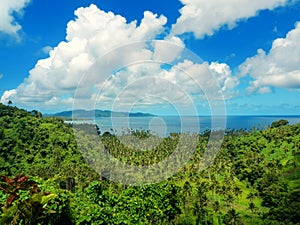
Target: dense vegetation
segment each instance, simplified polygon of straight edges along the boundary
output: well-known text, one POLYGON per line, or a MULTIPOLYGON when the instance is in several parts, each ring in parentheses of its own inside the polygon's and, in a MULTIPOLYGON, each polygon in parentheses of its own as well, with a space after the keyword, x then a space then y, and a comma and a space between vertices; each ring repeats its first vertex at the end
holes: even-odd
MULTIPOLYGON (((300 124, 288 125, 286 121, 275 122, 267 130, 227 130, 222 147, 213 165, 205 170, 199 170, 199 163, 206 148, 209 132, 199 134, 197 148, 190 161, 173 177, 156 184, 138 186, 118 184, 106 179, 92 169, 93 162, 86 163, 83 152, 79 150, 74 135, 73 128, 66 124, 60 119, 52 117, 44 117, 37 111, 28 112, 17 108, 0 104, 0 224, 138 224, 300 224, 300 124)), ((109 152, 123 162, 138 166, 149 165, 158 162, 171 154, 178 142, 178 136, 174 134, 164 140, 152 151, 142 151, 123 145, 116 136, 107 134, 99 135, 92 132, 76 131, 77 138, 84 140, 81 148, 87 148, 97 159, 99 139, 109 152)), ((139 139, 149 139, 149 132, 132 132, 139 139)))

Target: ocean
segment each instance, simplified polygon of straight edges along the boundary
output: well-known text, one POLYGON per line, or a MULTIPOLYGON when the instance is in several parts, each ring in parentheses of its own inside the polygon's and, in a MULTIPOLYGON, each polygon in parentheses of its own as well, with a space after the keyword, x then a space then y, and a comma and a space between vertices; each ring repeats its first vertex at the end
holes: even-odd
POLYGON ((80 123, 95 123, 99 126, 101 133, 108 132, 117 134, 121 134, 130 130, 149 130, 152 132, 157 134, 162 137, 167 136, 171 133, 198 133, 207 130, 234 129, 244 129, 249 130, 254 128, 259 129, 264 129, 271 125, 275 121, 282 119, 288 120, 290 124, 300 123, 300 116, 237 116, 215 117, 213 122, 211 117, 207 116, 186 116, 182 117, 176 116, 161 116, 159 117, 105 117, 95 118, 95 120, 85 120, 80 123))

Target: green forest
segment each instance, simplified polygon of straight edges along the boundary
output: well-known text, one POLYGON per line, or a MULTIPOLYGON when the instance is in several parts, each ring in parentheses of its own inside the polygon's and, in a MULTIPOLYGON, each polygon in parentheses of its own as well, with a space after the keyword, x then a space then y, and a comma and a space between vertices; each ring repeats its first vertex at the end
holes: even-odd
MULTIPOLYGON (((203 171, 198 167, 206 148, 210 133, 207 131, 197 135, 197 147, 191 158, 181 170, 173 176, 158 183, 141 185, 129 185, 113 182, 105 176, 96 172, 92 162, 86 160, 88 154, 97 161, 99 140, 104 144, 108 152, 120 161, 137 166, 151 165, 160 161, 172 153, 178 142, 178 133, 165 138, 153 151, 144 151, 126 146, 114 134, 89 132, 91 127, 97 131, 95 125, 86 125, 79 129, 65 123, 61 118, 45 117, 38 111, 26 111, 12 106, 0 105, 0 225, 28 225, 39 224, 52 225, 146 224, 270 224, 279 225, 300 224, 300 124, 289 125, 285 120, 276 121, 266 129, 262 130, 254 128, 250 130, 226 130, 221 149, 211 166, 203 171), (78 146, 76 140, 80 139, 84 146, 78 146), (82 149, 89 149, 85 153, 82 149)), ((140 139, 147 139, 151 134, 146 131, 134 131, 131 133, 140 139)), ((107 165, 103 164, 99 169, 104 171, 107 165)), ((186 151, 182 145, 180 151, 186 151)))

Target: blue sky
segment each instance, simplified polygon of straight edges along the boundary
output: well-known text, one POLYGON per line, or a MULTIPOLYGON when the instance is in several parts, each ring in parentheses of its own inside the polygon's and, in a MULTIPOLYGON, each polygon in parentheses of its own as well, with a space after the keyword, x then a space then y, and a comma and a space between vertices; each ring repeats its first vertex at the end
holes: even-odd
POLYGON ((213 0, 209 1, 201 0, 161 1, 131 0, 125 1, 117 0, 67 0, 12 0, 0 2, 0 92, 1 102, 6 103, 10 100, 17 106, 30 110, 37 109, 46 113, 73 109, 73 107, 90 109, 95 107, 103 109, 141 111, 159 114, 211 114, 212 105, 225 106, 227 114, 261 114, 281 114, 300 115, 300 22, 300 1, 286 0, 251 0, 237 1, 213 0), (133 43, 163 39, 150 47, 138 46, 133 43), (99 67, 107 55, 114 56, 112 65, 99 67), (192 60, 186 56, 191 51, 203 61, 192 60), (91 68, 98 67, 97 77, 93 76, 91 68), (124 45, 133 46, 127 53, 124 45), (110 76, 105 76, 104 71, 111 71, 110 76))

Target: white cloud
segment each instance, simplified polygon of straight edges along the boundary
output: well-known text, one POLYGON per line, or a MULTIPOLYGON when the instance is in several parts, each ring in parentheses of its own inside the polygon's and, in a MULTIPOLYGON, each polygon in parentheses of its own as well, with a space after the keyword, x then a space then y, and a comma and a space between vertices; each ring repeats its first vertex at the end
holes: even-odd
POLYGON ((42 48, 42 52, 46 54, 49 54, 50 51, 54 49, 50 46, 46 46, 42 48))
POLYGON ((2 79, 4 75, 0 73, 0 79, 2 79))
POLYGON ((214 73, 216 79, 221 88, 223 94, 226 99, 232 98, 239 93, 235 92, 235 88, 239 85, 239 80, 237 77, 233 76, 232 77, 232 72, 230 68, 227 64, 224 63, 212 62, 209 66, 212 72, 213 73, 214 73))
POLYGON ((126 19, 120 15, 116 15, 111 12, 107 13, 99 9, 94 5, 91 6, 87 8, 80 8, 75 11, 77 19, 68 23, 66 40, 70 42, 75 38, 86 40, 88 40, 89 47, 93 50, 91 53, 98 57, 106 53, 117 46, 123 45, 133 41, 150 40, 154 38, 164 30, 163 24, 164 26, 168 20, 163 16, 157 17, 159 16, 148 11, 144 12, 144 17, 138 27, 137 25, 137 21, 127 23, 126 19))
POLYGON ((13 101, 16 105, 37 108, 41 110, 53 111, 53 107, 60 110, 73 107, 73 96, 76 91, 76 107, 82 107, 93 108, 96 98, 100 103, 99 108, 108 108, 113 101, 129 106, 135 104, 147 106, 155 104, 164 104, 168 102, 183 105, 191 104, 192 99, 198 103, 208 100, 222 100, 222 96, 229 99, 235 95, 234 89, 238 84, 238 80, 232 76, 231 70, 227 64, 215 62, 211 63, 186 60, 191 58, 191 52, 185 51, 183 42, 180 38, 170 35, 165 37, 165 42, 143 42, 147 40, 151 40, 164 33, 167 20, 164 16, 160 16, 146 11, 138 27, 137 21, 127 22, 124 17, 100 10, 94 4, 85 8, 80 8, 75 11, 76 19, 69 22, 67 26, 66 40, 61 42, 49 51, 49 57, 38 61, 22 84, 15 89, 6 91, 1 98, 1 102, 13 101), (108 81, 106 77, 112 73, 111 68, 119 68, 108 81), (97 93, 102 90, 101 94, 97 93), (160 64, 161 60, 164 64, 160 64), (84 76, 87 72, 88 76, 84 76))
MULTIPOLYGON (((180 69, 190 76, 188 82, 185 80, 181 80, 179 81, 181 85, 185 85, 187 89, 191 91, 191 93, 200 94, 199 90, 210 100, 214 100, 219 99, 219 100, 232 98, 235 94, 234 89, 239 83, 238 79, 232 75, 230 68, 227 64, 223 63, 213 62, 209 64, 206 62, 200 63, 194 63, 186 59, 184 62, 177 65, 180 69), (195 89, 192 88, 191 81, 196 83, 195 89)), ((177 72, 171 71, 175 74, 177 72)))
POLYGON ((232 97, 236 94, 233 90, 239 83, 237 78, 233 77, 228 65, 215 62, 209 64, 205 62, 199 64, 186 60, 173 65, 169 68, 165 68, 157 62, 153 62, 131 65, 118 72, 97 89, 102 90, 94 98, 99 105, 106 108, 111 108, 114 104, 118 111, 129 109, 138 102, 140 106, 146 107, 156 105, 164 105, 168 103, 178 107, 189 107, 200 104, 207 101, 211 103, 217 100, 227 99, 232 97))
POLYGON ((275 87, 293 89, 300 89, 300 23, 297 23, 294 30, 289 31, 285 38, 279 38, 273 41, 272 47, 268 53, 259 48, 257 55, 247 59, 239 68, 242 76, 249 74, 254 80, 252 81, 248 90, 250 92, 255 92, 262 93, 271 92, 270 87, 275 87))
POLYGON ((15 97, 16 93, 17 93, 15 89, 11 89, 13 90, 6 91, 4 92, 1 98, 1 102, 4 103, 6 103, 10 100, 15 97))
MULTIPOLYGON (((14 90, 6 91, 0 100, 4 102, 11 97, 13 101, 41 108, 43 104, 48 105, 54 102, 58 104, 63 100, 70 103, 60 96, 68 94, 73 95, 78 83, 82 76, 90 67, 96 59, 104 55, 116 47, 137 41, 141 41, 154 38, 164 30, 164 26, 167 20, 164 16, 159 16, 150 12, 145 12, 144 17, 138 27, 136 21, 127 23, 125 18, 119 15, 116 15, 111 12, 104 12, 92 4, 88 7, 84 8, 79 8, 75 11, 76 19, 68 23, 67 28, 66 41, 61 42, 49 52, 49 57, 38 61, 35 66, 29 73, 29 77, 25 79, 23 83, 14 90)), ((119 52, 117 58, 121 61, 131 57, 142 58, 150 58, 151 54, 147 51, 141 50, 130 56, 123 52, 119 52)))
POLYGON ((118 72, 109 80, 105 83, 101 89, 102 90, 98 97, 99 103, 102 106, 104 98, 106 101, 106 107, 109 108, 113 106, 118 107, 124 107, 122 108, 118 108, 119 112, 121 110, 127 109, 136 104, 146 107, 156 105, 162 105, 168 102, 173 105, 180 104, 186 105, 191 103, 189 96, 188 90, 185 90, 186 86, 180 82, 174 82, 179 80, 181 75, 186 77, 186 74, 181 73, 175 77, 170 75, 172 72, 163 69, 159 63, 154 62, 144 63, 131 65, 118 72))
POLYGON ((185 46, 183 42, 180 38, 173 36, 169 36, 165 38, 165 41, 167 42, 156 42, 154 48, 154 52, 153 59, 158 61, 167 62, 171 62, 175 60, 180 54, 185 46), (174 45, 176 45, 179 47, 174 47, 174 45), (170 48, 170 45, 172 45, 172 48, 170 48), (172 49, 172 51, 169 50, 172 49))
POLYGON ((267 1, 257 0, 192 0, 180 0, 185 5, 180 10, 181 16, 177 20, 176 24, 173 25, 172 30, 175 35, 179 35, 188 32, 193 32, 196 38, 202 38, 206 35, 213 35, 213 33, 221 28, 221 27, 226 26, 230 29, 236 26, 236 23, 242 20, 247 18, 252 17, 258 14, 260 10, 268 9, 271 10, 278 6, 286 4, 289 0, 269 0, 267 1))
POLYGON ((22 14, 23 10, 27 5, 30 1, 31 0, 1 0, 0 5, 0 32, 2 32, 11 35, 16 35, 17 37, 17 32, 22 28, 20 24, 19 25, 16 21, 14 17, 14 13, 21 14, 22 14))

